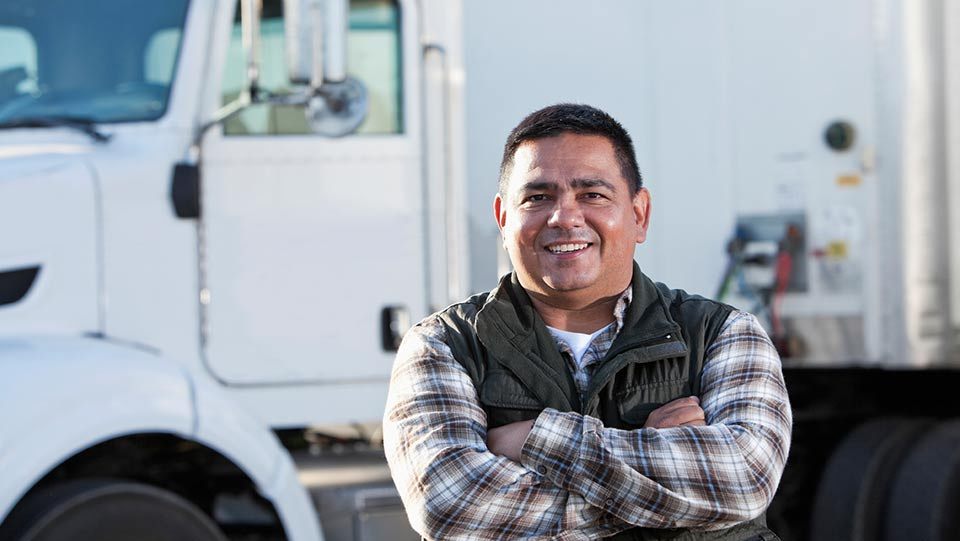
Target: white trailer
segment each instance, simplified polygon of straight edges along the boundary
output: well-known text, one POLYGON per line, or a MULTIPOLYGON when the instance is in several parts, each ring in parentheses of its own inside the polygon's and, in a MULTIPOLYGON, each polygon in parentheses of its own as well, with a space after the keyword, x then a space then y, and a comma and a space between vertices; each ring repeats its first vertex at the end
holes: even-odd
POLYGON ((640 167, 652 195, 652 219, 646 242, 637 248, 637 259, 650 276, 667 284, 734 303, 763 317, 781 348, 796 421, 791 457, 768 520, 784 540, 957 539, 960 485, 960 406, 955 398, 960 381, 960 144, 960 5, 951 0, 661 1, 614 0, 585 5, 575 0, 490 1, 465 4, 467 66, 471 80, 467 90, 471 201, 481 201, 476 223, 488 225, 490 242, 477 267, 493 259, 495 232, 489 206, 502 137, 523 113, 555 101, 583 101, 603 108, 625 123, 636 141, 640 167), (486 40, 487 27, 498 24, 497 41, 486 40))
POLYGON ((462 70, 459 3, 446 0, 204 0, 127 1, 6 0, 0 11, 0 539, 139 539, 147 528, 154 539, 414 539, 376 443, 396 341, 408 323, 464 294, 462 70))

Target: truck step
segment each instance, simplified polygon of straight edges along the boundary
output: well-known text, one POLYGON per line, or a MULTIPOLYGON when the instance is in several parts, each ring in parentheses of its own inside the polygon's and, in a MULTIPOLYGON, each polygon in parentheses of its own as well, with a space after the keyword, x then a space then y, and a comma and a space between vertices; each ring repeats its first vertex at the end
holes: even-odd
POLYGON ((392 481, 382 450, 371 450, 356 452, 313 455, 307 453, 295 454, 294 459, 298 468, 300 481, 309 491, 317 509, 326 541, 417 541, 421 538, 409 525, 399 494, 392 481))

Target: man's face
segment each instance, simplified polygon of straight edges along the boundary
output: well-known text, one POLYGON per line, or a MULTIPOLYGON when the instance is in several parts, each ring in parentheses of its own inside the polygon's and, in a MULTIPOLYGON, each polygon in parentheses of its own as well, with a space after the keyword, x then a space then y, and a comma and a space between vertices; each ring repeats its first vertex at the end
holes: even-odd
POLYGON ((648 192, 642 188, 634 197, 622 174, 611 143, 603 136, 563 134, 558 136, 525 142, 518 147, 504 197, 498 194, 495 200, 495 210, 505 246, 523 287, 533 295, 545 300, 562 304, 582 306, 619 293, 631 282, 635 244, 644 242, 650 209, 648 192))

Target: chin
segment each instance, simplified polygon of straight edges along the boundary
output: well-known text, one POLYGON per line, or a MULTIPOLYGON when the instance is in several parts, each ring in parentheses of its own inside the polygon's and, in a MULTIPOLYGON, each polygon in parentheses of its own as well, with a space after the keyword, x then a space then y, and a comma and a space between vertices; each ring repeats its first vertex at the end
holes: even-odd
POLYGON ((578 278, 558 279, 549 279, 544 281, 547 287, 551 290, 559 292, 572 292, 589 288, 596 284, 595 280, 591 280, 584 277, 576 277, 578 278))

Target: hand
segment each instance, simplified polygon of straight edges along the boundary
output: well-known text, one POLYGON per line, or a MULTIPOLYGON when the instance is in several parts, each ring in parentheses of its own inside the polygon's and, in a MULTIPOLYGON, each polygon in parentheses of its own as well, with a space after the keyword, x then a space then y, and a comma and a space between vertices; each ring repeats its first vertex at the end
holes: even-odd
POLYGON ((487 437, 487 444, 488 448, 492 453, 503 456, 520 464, 520 457, 521 449, 534 424, 534 420, 526 420, 512 423, 488 430, 487 437))
POLYGON ((683 426, 706 426, 705 414, 700 406, 698 397, 692 396, 674 400, 652 411, 643 427, 662 428, 669 428, 683 426))

